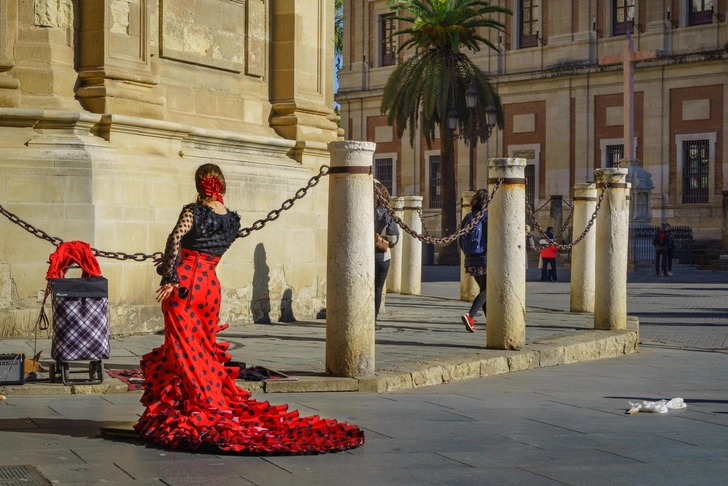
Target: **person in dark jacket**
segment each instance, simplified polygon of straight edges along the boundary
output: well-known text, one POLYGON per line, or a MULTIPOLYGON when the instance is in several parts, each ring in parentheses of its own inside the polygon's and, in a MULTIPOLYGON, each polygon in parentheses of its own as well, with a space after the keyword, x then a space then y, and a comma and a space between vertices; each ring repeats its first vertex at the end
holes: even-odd
POLYGON ((667 276, 668 268, 668 259, 669 237, 665 229, 665 225, 663 222, 658 229, 653 238, 652 243, 655 250, 655 266, 656 276, 667 276))
MULTIPOLYGON (((468 313, 460 317, 467 331, 475 332, 475 317, 481 307, 485 315, 487 267, 487 211, 479 224, 469 233, 461 237, 459 242, 465 256, 464 261, 465 271, 475 279, 479 287, 479 293, 475 298, 468 313), (467 250, 474 247, 482 249, 482 251, 472 253, 467 250), (463 238, 470 238, 469 242, 464 242, 463 238)), ((467 226, 484 207, 489 193, 484 189, 478 189, 471 200, 471 212, 467 214, 461 223, 461 227, 467 226)))
MULTIPOLYGON (((376 326, 376 322, 381 304, 383 290, 387 277, 391 259, 391 253, 389 249, 397 244, 399 237, 399 230, 396 223, 383 205, 376 197, 377 191, 375 191, 374 223, 375 241, 385 242, 383 243, 375 244, 375 330, 381 329, 381 326, 376 326)), ((389 200, 389 192, 379 181, 375 180, 374 185, 385 198, 389 200)))
POLYGON ((546 281, 553 282, 557 281, 556 261, 557 253, 557 247, 550 244, 550 240, 554 240, 553 227, 549 226, 544 234, 549 238, 549 240, 543 239, 538 243, 542 246, 547 245, 551 245, 545 248, 540 251, 542 262, 542 273, 540 281, 546 281), (547 269, 549 265, 551 268, 547 269))
POLYGON ((676 247, 674 237, 672 233, 670 224, 665 223, 665 231, 668 239, 667 258, 667 276, 673 276, 672 269, 672 263, 675 247, 676 247))

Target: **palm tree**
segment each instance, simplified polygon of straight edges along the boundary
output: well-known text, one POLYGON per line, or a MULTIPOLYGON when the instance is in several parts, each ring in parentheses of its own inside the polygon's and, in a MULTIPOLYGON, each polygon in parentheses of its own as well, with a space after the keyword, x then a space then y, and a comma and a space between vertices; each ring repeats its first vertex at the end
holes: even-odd
MULTIPOLYGON (((334 18, 335 28, 334 47, 337 67, 339 66, 340 60, 343 53, 343 18, 344 0, 335 0, 334 5, 335 16, 334 18)), ((338 73, 338 67, 337 69, 337 75, 338 73)))
MULTIPOLYGON (((496 46, 478 33, 478 28, 490 28, 505 32, 505 26, 490 17, 498 13, 511 14, 510 10, 476 0, 389 0, 388 5, 391 11, 404 11, 404 15, 395 15, 395 19, 412 25, 393 34, 407 36, 397 52, 415 47, 415 54, 397 67, 386 82, 381 105, 381 112, 388 115, 388 123, 394 127, 399 138, 408 127, 412 145, 419 120, 428 148, 435 137, 435 128, 440 127, 442 216, 441 221, 441 233, 444 237, 454 232, 457 227, 454 157, 454 136, 447 126, 447 114, 454 110, 461 114, 468 113, 464 93, 470 86, 474 86, 478 94, 478 106, 475 111, 474 128, 477 137, 484 143, 487 138, 487 124, 483 108, 492 105, 496 107, 498 127, 503 127, 503 109, 498 95, 485 72, 473 63, 461 48, 476 52, 480 50, 480 43, 497 51, 496 46)), ((458 261, 457 246, 453 244, 440 250, 439 263, 454 263, 458 261)), ((459 116, 459 130, 469 130, 467 117, 459 116)))

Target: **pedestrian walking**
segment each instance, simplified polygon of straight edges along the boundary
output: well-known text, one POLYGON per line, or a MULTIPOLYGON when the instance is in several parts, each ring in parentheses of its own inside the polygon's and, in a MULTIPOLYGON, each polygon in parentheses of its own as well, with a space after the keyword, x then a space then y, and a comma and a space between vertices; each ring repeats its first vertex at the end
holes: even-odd
POLYGON ((653 238, 652 243, 655 250, 655 268, 656 276, 667 276, 668 268, 668 252, 669 242, 668 237, 664 223, 659 226, 653 238))
POLYGON ((163 447, 197 450, 202 444, 225 451, 249 453, 308 453, 346 450, 364 444, 364 432, 354 425, 333 420, 323 420, 318 416, 299 416, 298 411, 289 411, 286 405, 272 405, 252 399, 251 393, 238 387, 234 381, 239 375, 238 368, 224 366, 232 358, 226 351, 230 343, 217 342, 216 335, 227 328, 227 324, 220 325, 221 285, 215 271, 220 259, 237 238, 240 225, 240 215, 225 208, 223 197, 226 189, 225 177, 217 164, 203 164, 195 172, 195 183, 198 194, 196 202, 183 207, 177 223, 168 238, 161 266, 161 285, 157 292, 157 301, 161 302, 164 321, 164 344, 143 356, 141 363, 145 390, 141 402, 147 408, 134 428, 141 438, 163 447))
POLYGON ((376 320, 378 316, 381 304, 383 290, 387 277, 391 261, 391 254, 390 249, 397 244, 399 237, 399 229, 396 223, 378 198, 376 189, 378 189, 380 195, 388 201, 390 196, 388 190, 377 180, 374 181, 375 191, 374 225, 375 237, 375 330, 380 330, 381 326, 376 325, 376 320))
POLYGON ((525 265, 528 270, 528 254, 535 250, 535 240, 531 232, 531 228, 527 223, 525 226, 526 235, 525 258, 525 265))
MULTIPOLYGON (((464 265, 466 273, 472 276, 478 285, 480 291, 473 301, 469 311, 461 317, 467 331, 475 333, 475 317, 481 308, 485 314, 487 270, 487 211, 482 219, 476 224, 470 232, 459 237, 459 245, 464 254, 464 265)), ((482 210, 488 197, 488 191, 479 188, 474 194, 471 201, 471 212, 467 214, 461 223, 461 227, 468 226, 482 210)))
POLYGON ((665 231, 668 239, 667 258, 667 275, 672 277, 672 262, 675 248, 676 248, 675 240, 671 230, 671 225, 665 222, 665 231))
POLYGON ((540 252, 542 263, 542 268, 541 279, 538 281, 545 282, 543 281, 553 282, 557 281, 556 259, 557 253, 557 247, 549 242, 554 240, 553 227, 549 226, 544 234, 550 239, 540 239, 539 244, 542 248, 540 252))

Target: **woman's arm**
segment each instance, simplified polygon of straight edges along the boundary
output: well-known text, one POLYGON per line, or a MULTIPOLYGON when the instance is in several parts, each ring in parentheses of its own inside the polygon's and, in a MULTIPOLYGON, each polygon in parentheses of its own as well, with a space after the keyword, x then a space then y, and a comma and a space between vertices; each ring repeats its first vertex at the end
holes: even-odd
POLYGON ((162 275, 161 286, 157 291, 157 300, 161 301, 167 298, 171 293, 174 287, 178 286, 179 282, 179 278, 177 274, 176 263, 179 252, 182 237, 189 232, 192 227, 194 220, 194 216, 191 207, 187 206, 181 212, 174 230, 170 234, 167 240, 164 257, 162 265, 162 275))

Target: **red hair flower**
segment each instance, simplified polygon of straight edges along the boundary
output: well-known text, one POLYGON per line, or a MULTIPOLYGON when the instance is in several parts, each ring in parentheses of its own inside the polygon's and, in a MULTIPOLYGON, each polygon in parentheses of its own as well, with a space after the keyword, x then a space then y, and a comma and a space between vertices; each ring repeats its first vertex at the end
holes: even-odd
POLYGON ((200 183, 201 186, 205 195, 214 199, 218 201, 222 204, 224 204, 223 198, 221 193, 224 191, 224 186, 217 177, 211 176, 207 176, 202 179, 200 183))

